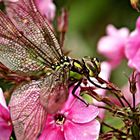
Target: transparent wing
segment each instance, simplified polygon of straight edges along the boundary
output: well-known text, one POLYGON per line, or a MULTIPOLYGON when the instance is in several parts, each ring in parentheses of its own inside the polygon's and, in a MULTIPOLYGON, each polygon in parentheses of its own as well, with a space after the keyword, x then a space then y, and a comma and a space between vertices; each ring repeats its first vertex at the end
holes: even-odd
POLYGON ((7 17, 4 13, 0 11, 0 61, 7 67, 12 70, 17 71, 23 72, 27 74, 38 71, 40 71, 45 67, 51 67, 53 62, 59 62, 61 58, 62 54, 60 47, 56 38, 54 34, 46 21, 40 14, 36 8, 34 2, 33 4, 33 0, 29 1, 27 0, 20 0, 17 2, 7 2, 7 10, 9 17, 7 17))
POLYGON ((20 0, 17 2, 8 2, 7 8, 7 12, 12 21, 28 40, 34 44, 36 51, 38 51, 39 54, 50 62, 55 62, 60 61, 62 54, 59 43, 58 42, 54 34, 48 24, 46 20, 42 17, 40 13, 36 7, 33 0, 20 0))
POLYGON ((39 60, 37 60, 37 56, 36 53, 32 53, 30 54, 24 47, 24 46, 17 43, 13 40, 12 40, 5 38, 1 38, 0 36, 0 62, 2 62, 5 66, 14 71, 21 71, 26 73, 35 72, 33 71, 38 71, 42 70, 45 66, 45 64, 39 60))
POLYGON ((69 72, 69 68, 67 67, 68 68, 64 67, 66 68, 61 68, 56 71, 48 77, 45 80, 44 78, 44 82, 41 89, 40 100, 40 101, 43 107, 44 106, 47 110, 47 112, 51 114, 57 112, 60 108, 61 110, 61 108, 67 99, 68 95, 68 84, 69 72))
POLYGON ((44 126, 47 115, 47 113, 43 106, 40 103, 39 96, 40 98, 40 82, 42 81, 34 81, 29 84, 26 84, 22 86, 13 93, 10 102, 10 110, 12 121, 13 123, 16 136, 19 140, 36 140, 37 138, 40 134, 43 127, 44 126))
POLYGON ((28 73, 41 70, 46 66, 50 67, 51 66, 49 62, 45 61, 37 52, 33 47, 33 43, 32 45, 26 38, 25 39, 22 35, 16 28, 12 23, 8 17, 2 12, 0 10, 0 61, 7 67, 12 70, 17 71, 26 72, 28 73))

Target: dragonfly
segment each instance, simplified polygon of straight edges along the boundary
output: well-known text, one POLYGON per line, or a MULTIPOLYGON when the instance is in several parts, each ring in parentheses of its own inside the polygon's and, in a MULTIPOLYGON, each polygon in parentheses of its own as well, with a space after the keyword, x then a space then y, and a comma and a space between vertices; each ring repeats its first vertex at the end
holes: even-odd
MULTIPOLYGON (((33 140, 38 138, 42 130, 48 113, 52 114, 57 112, 64 104, 68 97, 68 89, 71 84, 76 84, 72 92, 75 97, 75 91, 85 78, 98 87, 91 79, 91 77, 97 77, 100 72, 100 63, 97 58, 85 57, 81 59, 77 60, 64 55, 62 51, 61 47, 54 33, 50 27, 47 20, 41 15, 36 6, 33 0, 20 0, 17 2, 8 2, 6 6, 7 15, 0 10, 0 62, 9 69, 17 74, 31 77, 35 77, 29 82, 25 82, 20 85, 16 88, 12 94, 9 105, 12 121, 17 139, 22 140, 27 140, 31 139, 33 140)), ((81 99, 80 97, 77 98, 81 99)))

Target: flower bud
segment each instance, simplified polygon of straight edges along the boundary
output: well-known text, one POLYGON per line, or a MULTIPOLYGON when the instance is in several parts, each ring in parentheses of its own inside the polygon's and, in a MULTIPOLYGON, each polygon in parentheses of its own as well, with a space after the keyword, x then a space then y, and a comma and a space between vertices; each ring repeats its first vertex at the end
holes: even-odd
POLYGON ((138 0, 130 0, 130 2, 133 8, 137 10, 139 12, 140 5, 140 1, 138 0))

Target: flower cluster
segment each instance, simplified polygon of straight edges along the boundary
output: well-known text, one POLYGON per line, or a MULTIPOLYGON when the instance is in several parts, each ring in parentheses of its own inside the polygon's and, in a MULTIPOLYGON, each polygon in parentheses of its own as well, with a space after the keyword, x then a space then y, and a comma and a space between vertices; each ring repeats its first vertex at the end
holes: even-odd
POLYGON ((132 67, 130 68, 135 68, 139 73, 140 71, 140 60, 139 62, 140 56, 140 41, 139 37, 140 33, 140 16, 137 20, 136 25, 136 29, 130 33, 129 34, 129 29, 125 28, 117 29, 112 25, 108 25, 107 28, 107 35, 103 37, 99 40, 97 48, 98 48, 98 52, 102 54, 109 59, 109 61, 114 69, 115 68, 120 64, 120 63, 122 59, 126 58, 128 61, 128 66, 132 67))
MULTIPOLYGON (((98 52, 108 58, 108 61, 112 67, 112 69, 118 67, 122 60, 125 59, 128 61, 128 66, 131 68, 135 69, 137 74, 136 78, 137 83, 136 81, 137 90, 135 94, 136 98, 136 104, 140 103, 139 99, 140 95, 140 90, 139 92, 140 84, 139 76, 140 68, 140 37, 139 39, 140 33, 140 18, 139 16, 136 22, 136 29, 130 33, 129 31, 130 30, 125 27, 126 28, 117 29, 112 25, 108 25, 107 28, 107 35, 103 37, 99 40, 97 48, 98 48, 98 52)), ((129 90, 129 85, 127 85, 121 90, 123 90, 125 95, 124 95, 130 102, 132 105, 132 95, 129 90)))
MULTIPOLYGON (((71 88, 69 92, 69 97, 63 108, 55 114, 49 114, 46 121, 44 130, 39 138, 39 140, 47 140, 47 139, 51 140, 55 140, 57 136, 57 139, 60 140, 69 140, 73 139, 82 140, 94 140, 98 139, 100 130, 100 122, 95 119, 97 116, 99 112, 99 109, 96 107, 92 105, 89 105, 88 107, 82 102, 73 96, 72 93, 71 94, 73 88, 71 88)), ((79 87, 76 92, 75 94, 79 95, 80 89, 79 87)))

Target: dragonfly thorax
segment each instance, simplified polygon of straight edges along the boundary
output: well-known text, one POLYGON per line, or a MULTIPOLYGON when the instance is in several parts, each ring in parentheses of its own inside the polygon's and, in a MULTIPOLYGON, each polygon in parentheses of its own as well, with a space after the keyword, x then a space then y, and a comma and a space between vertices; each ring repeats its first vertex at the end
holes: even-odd
POLYGON ((66 67, 64 66, 70 67, 70 57, 65 56, 64 55, 60 61, 53 64, 52 65, 52 69, 55 70, 60 69, 58 68, 66 67))
POLYGON ((70 59, 71 68, 70 71, 70 77, 74 79, 77 79, 78 80, 83 78, 83 76, 88 77, 97 77, 100 72, 100 63, 98 59, 97 58, 85 57, 80 60, 72 59, 70 59))
POLYGON ((60 61, 55 63, 52 65, 52 69, 55 71, 59 70, 60 68, 64 69, 68 69, 69 73, 70 73, 69 75, 70 77, 68 78, 72 79, 79 80, 83 78, 84 77, 97 77, 100 72, 100 63, 98 59, 96 58, 87 57, 83 57, 83 58, 79 60, 70 58, 70 57, 65 56, 64 55, 60 61))

